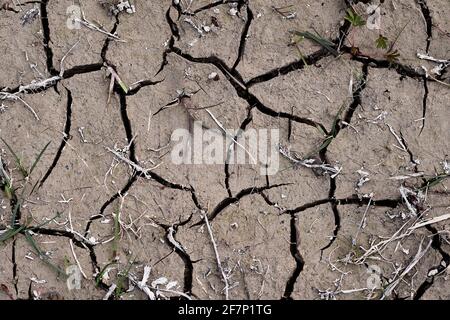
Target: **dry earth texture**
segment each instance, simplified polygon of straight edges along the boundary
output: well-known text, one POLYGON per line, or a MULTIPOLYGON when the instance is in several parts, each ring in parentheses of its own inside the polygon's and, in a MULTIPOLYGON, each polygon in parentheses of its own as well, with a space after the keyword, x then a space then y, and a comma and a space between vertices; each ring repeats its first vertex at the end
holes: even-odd
POLYGON ((1 0, 0 5, 0 145, 0 299, 446 299, 450 299, 450 205, 449 190, 450 110, 449 106, 450 8, 449 0, 324 1, 302 0, 185 0, 131 1, 1 0), (178 128, 190 128, 194 116, 210 128, 279 129, 280 169, 275 175, 261 175, 259 164, 175 165, 171 159, 171 133, 178 128), (368 27, 380 16, 378 29, 368 27))

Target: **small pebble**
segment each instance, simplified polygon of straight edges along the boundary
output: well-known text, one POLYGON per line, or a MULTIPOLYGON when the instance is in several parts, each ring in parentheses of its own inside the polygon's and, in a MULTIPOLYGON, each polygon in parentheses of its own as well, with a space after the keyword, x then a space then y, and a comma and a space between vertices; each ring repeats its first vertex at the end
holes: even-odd
POLYGON ((215 72, 213 72, 209 74, 208 77, 209 80, 218 81, 219 79, 219 75, 215 72))
POLYGON ((232 16, 236 16, 238 12, 239 11, 235 8, 231 8, 229 11, 229 14, 232 16))
POLYGON ((435 276, 438 272, 438 270, 436 269, 432 269, 434 270, 430 270, 428 274, 428 278, 429 277, 435 276))

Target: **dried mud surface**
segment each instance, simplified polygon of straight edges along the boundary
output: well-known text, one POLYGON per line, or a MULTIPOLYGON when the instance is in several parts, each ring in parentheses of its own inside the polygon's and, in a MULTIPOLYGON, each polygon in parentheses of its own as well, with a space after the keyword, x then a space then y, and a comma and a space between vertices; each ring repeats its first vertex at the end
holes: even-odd
MULTIPOLYGON (((449 214, 450 91, 448 69, 438 77, 428 78, 422 66, 430 70, 437 64, 417 58, 417 51, 441 59, 450 59, 449 0, 387 0, 380 4, 382 15, 381 31, 353 27, 344 18, 349 7, 364 12, 368 1, 209 0, 179 1, 134 1, 136 13, 112 15, 97 1, 80 2, 86 19, 125 40, 116 42, 104 33, 86 28, 70 29, 67 25, 67 8, 75 3, 67 0, 15 1, 1 0, 0 5, 0 119, 1 152, 0 237, 14 230, 14 234, 0 243, 0 299, 138 299, 148 299, 145 291, 127 281, 129 276, 141 281, 145 265, 152 268, 147 282, 156 298, 224 299, 226 294, 235 299, 450 299, 450 220, 426 222, 449 214), (193 94, 188 100, 198 108, 219 104, 210 110, 225 128, 257 129, 280 128, 280 143, 301 157, 313 153, 316 161, 341 169, 336 176, 297 165, 280 155, 280 171, 274 175, 260 175, 258 165, 174 165, 170 157, 172 130, 189 127, 189 113, 176 101, 180 89, 193 94), (312 41, 304 40, 296 46, 290 44, 292 30, 316 32, 333 43, 339 57, 312 41), (392 62, 374 44, 380 32, 394 43, 400 56, 392 62), (77 264, 84 273, 80 289, 69 290, 63 270, 77 264), (130 88, 126 93, 116 81, 110 93, 111 74, 105 71, 109 66, 130 88), (50 142, 29 177, 21 173, 20 166, 30 169, 46 143, 50 142), (290 5, 296 17, 287 19, 273 9, 290 5), (210 223, 222 266, 220 271, 204 214, 210 223), (34 7, 40 14, 23 25, 22 17, 34 7), (23 87, 53 79, 37 89, 23 87), (202 28, 202 36, 187 20, 202 28), (370 287, 372 279, 379 279, 376 288, 370 287), (156 112, 174 100, 172 107, 156 112), (227 291, 221 270, 227 275, 227 291), (108 150, 121 154, 121 160, 108 150)), ((203 108, 194 112, 208 127, 217 126, 203 108)))

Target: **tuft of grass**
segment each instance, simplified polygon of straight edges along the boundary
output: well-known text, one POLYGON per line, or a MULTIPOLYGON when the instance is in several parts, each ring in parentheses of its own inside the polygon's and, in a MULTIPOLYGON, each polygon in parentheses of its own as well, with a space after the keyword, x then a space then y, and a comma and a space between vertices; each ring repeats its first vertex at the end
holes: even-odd
POLYGON ((365 25, 366 21, 352 9, 351 8, 347 10, 347 13, 344 19, 350 22, 352 26, 357 27, 359 27, 365 25))
POLYGON ((31 232, 27 230, 24 233, 27 241, 31 246, 40 259, 54 271, 56 272, 58 277, 61 277, 66 278, 67 276, 65 272, 59 267, 52 263, 46 254, 41 250, 32 236, 31 232))
POLYGON ((397 49, 390 51, 385 54, 385 58, 392 64, 393 63, 398 62, 399 56, 400 58, 400 54, 397 49))
POLYGON ((4 243, 5 242, 9 239, 14 237, 16 234, 23 233, 28 231, 32 231, 36 229, 40 228, 48 224, 55 219, 61 216, 61 212, 57 212, 57 214, 51 219, 40 224, 36 226, 29 227, 28 228, 27 223, 23 225, 17 225, 15 224, 11 226, 9 230, 4 233, 0 236, 0 243, 4 243))
POLYGON ((380 34, 376 41, 376 47, 380 49, 387 49, 388 47, 388 39, 384 36, 380 34))
POLYGON ((20 172, 24 179, 25 178, 29 176, 28 172, 24 165, 23 166, 22 160, 15 152, 9 144, 2 138, 0 138, 12 155, 20 172))
POLYGON ((111 262, 109 263, 103 267, 99 274, 95 277, 96 286, 98 287, 104 276, 107 270, 110 266, 115 264, 115 262, 111 262))
POLYGON ((20 226, 15 228, 9 229, 4 233, 0 236, 0 243, 3 243, 7 241, 7 240, 12 238, 17 234, 21 232, 25 229, 25 226, 20 226))
MULTIPOLYGON (((340 120, 340 117, 345 107, 345 103, 343 103, 334 118, 331 130, 328 134, 326 133, 325 132, 326 136, 319 147, 309 154, 308 154, 306 158, 309 158, 315 155, 320 153, 321 151, 326 149, 336 137, 338 133, 338 128, 340 120)), ((323 133, 323 130, 319 130, 322 131, 323 133)))
POLYGON ((114 294, 117 300, 120 296, 125 292, 125 285, 128 280, 129 274, 132 267, 134 263, 134 260, 129 260, 128 265, 125 270, 119 272, 118 274, 118 278, 116 284, 117 286, 114 294))
POLYGON ((40 152, 31 166, 29 170, 24 166, 22 159, 18 156, 10 145, 2 138, 0 138, 10 152, 13 156, 16 163, 23 178, 28 178, 32 173, 48 147, 50 145, 51 141, 47 143, 44 147, 40 152))
MULTIPOLYGON (((26 184, 30 176, 34 171, 51 142, 49 142, 45 145, 36 158, 29 169, 24 166, 21 158, 16 154, 11 146, 2 138, 1 139, 13 156, 21 174, 25 180, 25 184, 22 188, 21 195, 16 195, 15 191, 10 180, 6 177, 6 173, 0 171, 2 180, 5 187, 5 192, 7 197, 12 200, 16 200, 12 209, 11 225, 9 229, 0 236, 0 243, 3 243, 19 234, 23 234, 26 240, 30 245, 41 260, 57 273, 58 277, 66 278, 67 276, 62 269, 51 262, 49 258, 40 248, 35 240, 34 241, 32 230, 39 228, 54 220, 55 218, 59 217, 61 213, 58 212, 55 217, 35 227, 27 227, 28 222, 21 224, 16 220, 21 207, 25 199, 26 184)), ((30 195, 34 192, 34 186, 30 194, 30 195)))
MULTIPOLYGON (((11 180, 6 177, 6 173, 1 172, 1 176, 4 181, 4 187, 5 195, 9 200, 14 199, 15 203, 12 210, 11 227, 14 229, 18 227, 16 221, 17 215, 24 200, 25 191, 25 187, 23 187, 20 197, 15 194, 15 189, 13 188, 11 180)), ((12 155, 13 156, 21 174, 26 181, 31 175, 47 149, 51 142, 48 142, 39 153, 29 169, 26 168, 23 164, 22 159, 18 156, 14 150, 4 139, 0 137, 0 138, 12 155)), ((30 194, 30 195, 34 192, 34 186, 30 194)))

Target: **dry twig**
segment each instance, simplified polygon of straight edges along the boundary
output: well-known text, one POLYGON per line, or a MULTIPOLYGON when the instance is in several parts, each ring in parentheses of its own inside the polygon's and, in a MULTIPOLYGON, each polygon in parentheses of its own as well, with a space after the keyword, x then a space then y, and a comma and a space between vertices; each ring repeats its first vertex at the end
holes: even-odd
POLYGON ((216 258, 218 268, 221 273, 223 280, 225 284, 224 293, 225 291, 225 299, 228 300, 229 298, 229 287, 228 278, 222 266, 222 265, 219 254, 217 245, 214 239, 213 233, 207 216, 208 215, 204 214, 203 217, 207 227, 213 247, 216 258))

